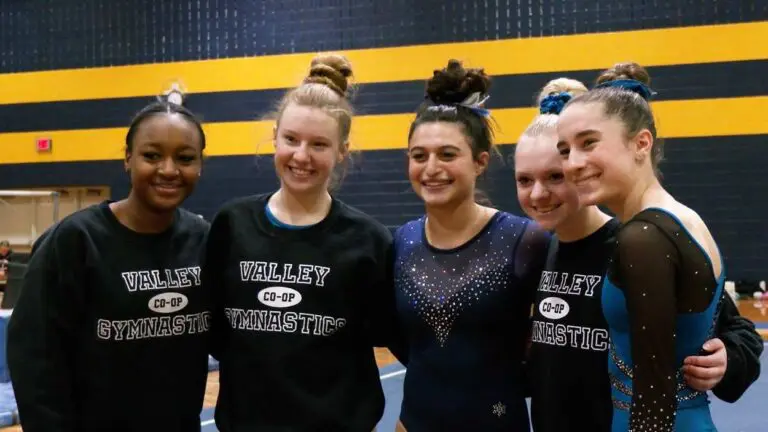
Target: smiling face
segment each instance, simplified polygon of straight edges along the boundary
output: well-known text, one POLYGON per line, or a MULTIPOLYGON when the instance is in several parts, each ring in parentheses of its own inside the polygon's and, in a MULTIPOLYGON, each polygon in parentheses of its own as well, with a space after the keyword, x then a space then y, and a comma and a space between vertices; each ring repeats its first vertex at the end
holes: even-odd
POLYGON ((565 175, 563 167, 563 161, 557 149, 558 138, 554 130, 533 137, 524 135, 519 141, 515 150, 514 160, 517 194, 522 210, 545 229, 553 230, 579 209, 579 202, 578 193, 574 184, 567 181, 565 175))
POLYGON ((569 179, 576 185, 582 206, 597 205, 611 202, 631 189, 638 176, 637 156, 643 152, 642 147, 648 147, 645 143, 639 147, 635 145, 634 140, 647 140, 650 136, 648 132, 632 140, 627 140, 625 126, 615 117, 604 116, 601 103, 580 103, 568 107, 563 111, 558 123, 558 132, 559 138, 558 149, 565 162, 564 167, 569 179))
POLYGON ((347 151, 347 144, 341 142, 338 121, 322 109, 293 104, 285 108, 275 131, 275 152, 274 161, 277 174, 280 179, 282 188, 292 194, 323 193, 327 190, 334 168, 343 161, 347 151))
POLYGON ((413 189, 426 205, 434 207, 455 206, 467 200, 473 200, 477 176, 485 170, 489 157, 489 152, 482 152, 474 158, 468 138, 459 123, 441 122, 426 122, 415 128, 409 143, 408 175, 413 189))
POLYGON ((137 128, 132 138, 131 149, 126 152, 125 167, 130 174, 132 188, 131 193, 148 209, 159 212, 174 211, 194 190, 202 170, 202 137, 195 124, 180 113, 158 113, 145 118, 137 128))

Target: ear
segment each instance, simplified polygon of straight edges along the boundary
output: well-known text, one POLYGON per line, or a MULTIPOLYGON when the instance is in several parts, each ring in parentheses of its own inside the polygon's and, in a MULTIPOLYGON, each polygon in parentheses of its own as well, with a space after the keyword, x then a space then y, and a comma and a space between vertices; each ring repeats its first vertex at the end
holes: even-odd
POLYGON ((636 160, 639 161, 645 160, 651 153, 654 141, 653 137, 651 133, 648 129, 642 129, 632 140, 633 149, 634 151, 636 160))
POLYGON ((272 140, 273 148, 276 149, 277 147, 277 131, 278 127, 276 122, 273 126, 272 131, 272 140))
POLYGON ((131 152, 126 149, 125 153, 124 164, 124 168, 126 172, 129 172, 130 170, 130 165, 131 159, 132 157, 131 152))
POLYGON ((478 176, 482 175, 486 171, 489 162, 490 156, 489 152, 485 151, 480 153, 477 157, 474 162, 475 166, 475 175, 478 176))
POLYGON ((337 156, 337 163, 341 163, 346 158, 349 153, 349 145, 350 147, 349 141, 346 141, 340 145, 340 150, 337 156))

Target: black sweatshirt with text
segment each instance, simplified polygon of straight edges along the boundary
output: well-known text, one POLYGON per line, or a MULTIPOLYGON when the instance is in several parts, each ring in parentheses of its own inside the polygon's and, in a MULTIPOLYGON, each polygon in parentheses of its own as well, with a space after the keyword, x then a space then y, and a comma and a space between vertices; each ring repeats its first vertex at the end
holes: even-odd
POLYGON ((223 432, 258 431, 300 431, 371 432, 383 414, 384 398, 372 347, 387 345, 387 332, 394 315, 394 299, 392 287, 392 236, 388 229, 370 217, 334 199, 328 216, 317 224, 297 229, 282 227, 272 222, 265 210, 269 194, 235 200, 225 205, 213 220, 203 263, 203 285, 209 285, 214 298, 212 328, 214 355, 220 362, 220 391, 215 416, 217 428, 223 432))
POLYGON ((173 226, 160 234, 139 234, 122 225, 104 202, 74 213, 50 229, 35 245, 19 298, 9 323, 7 353, 10 373, 18 405, 21 424, 25 432, 154 431, 199 431, 207 374, 209 313, 207 299, 201 288, 199 258, 209 224, 190 212, 178 209, 173 226))

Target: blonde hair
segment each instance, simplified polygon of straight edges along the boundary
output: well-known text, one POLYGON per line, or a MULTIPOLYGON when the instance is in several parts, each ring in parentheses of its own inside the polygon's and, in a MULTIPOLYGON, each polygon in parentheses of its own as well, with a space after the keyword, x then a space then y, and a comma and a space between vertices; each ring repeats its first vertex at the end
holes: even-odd
POLYGON ((353 74, 352 67, 349 61, 345 56, 338 54, 322 54, 317 56, 311 61, 309 73, 298 87, 288 91, 278 103, 276 112, 273 116, 278 126, 284 110, 291 104, 322 109, 338 120, 340 140, 342 144, 347 142, 350 134, 353 111, 349 98, 352 87, 351 81, 353 74))
MULTIPOLYGON (((536 100, 537 107, 541 107, 542 103, 549 96, 557 95, 561 93, 567 93, 571 97, 575 97, 588 91, 587 87, 580 81, 564 77, 549 81, 541 90, 536 100)), ((521 136, 536 137, 552 131, 556 126, 559 114, 553 113, 541 113, 536 116, 523 133, 521 136)))

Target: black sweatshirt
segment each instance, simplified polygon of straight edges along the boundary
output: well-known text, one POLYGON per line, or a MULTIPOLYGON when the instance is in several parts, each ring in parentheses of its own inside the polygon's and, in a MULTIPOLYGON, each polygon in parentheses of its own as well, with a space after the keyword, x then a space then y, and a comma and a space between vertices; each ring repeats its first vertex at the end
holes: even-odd
POLYGON ((749 387, 753 383, 759 378, 761 366, 760 357, 764 349, 763 339, 757 331, 753 322, 740 316, 737 306, 729 295, 725 293, 722 300, 721 307, 716 324, 716 336, 724 342, 728 358, 726 371, 724 377, 712 390, 714 395, 724 401, 732 403, 737 401, 749 387))
POLYGON ((224 206, 213 220, 203 266, 203 285, 210 285, 214 296, 213 323, 214 356, 220 361, 220 391, 215 416, 218 429, 223 432, 248 431, 298 431, 371 432, 383 414, 384 399, 372 346, 387 344, 384 334, 394 310, 392 283, 392 239, 390 231, 368 216, 334 199, 328 216, 317 224, 300 229, 279 228, 269 220, 265 210, 269 194, 235 200, 224 206))
MULTIPOLYGON (((614 236, 620 224, 613 218, 589 237, 572 242, 558 242, 555 237, 550 247, 548 263, 539 284, 533 317, 532 343, 528 364, 531 387, 531 419, 536 432, 563 432, 588 430, 592 432, 611 431, 612 406, 607 364, 608 332, 601 305, 602 281, 614 248, 614 236)), ((737 400, 758 377, 760 370, 759 357, 763 350, 762 339, 751 322, 740 316, 731 298, 725 293, 716 327, 716 334, 725 344, 728 357, 727 372, 719 384, 712 390, 716 397, 729 402, 737 400)))
POLYGON ((620 223, 614 218, 585 239, 566 243, 555 240, 551 243, 546 268, 542 274, 534 305, 531 348, 528 362, 531 382, 531 419, 535 432, 547 432, 588 431, 593 432, 610 431, 612 408, 607 358, 609 336, 601 305, 602 281, 614 245, 613 236, 620 223))
POLYGON ((121 225, 105 202, 79 211, 54 226, 35 245, 21 293, 9 323, 7 356, 22 426, 25 432, 144 431, 199 431, 207 374, 208 329, 210 316, 200 282, 199 256, 208 226, 207 222, 184 210, 178 210, 173 226, 161 234, 139 234, 121 225))

